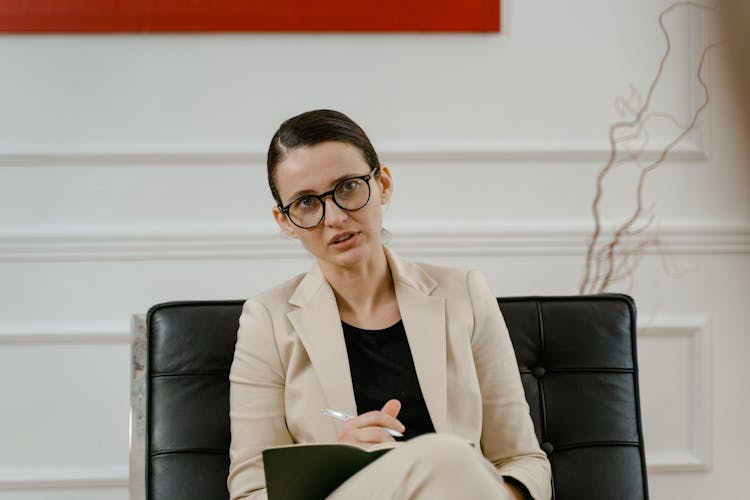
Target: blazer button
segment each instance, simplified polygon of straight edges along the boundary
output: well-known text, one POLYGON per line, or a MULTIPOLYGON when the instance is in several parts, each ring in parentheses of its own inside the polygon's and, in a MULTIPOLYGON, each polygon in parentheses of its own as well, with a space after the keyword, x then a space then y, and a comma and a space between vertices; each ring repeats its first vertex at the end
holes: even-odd
POLYGON ((533 376, 537 378, 538 379, 543 377, 546 375, 546 371, 544 367, 540 366, 536 366, 532 371, 533 376))
POLYGON ((548 455, 550 455, 554 450, 554 449, 553 445, 549 442, 545 442, 541 444, 541 449, 548 455))

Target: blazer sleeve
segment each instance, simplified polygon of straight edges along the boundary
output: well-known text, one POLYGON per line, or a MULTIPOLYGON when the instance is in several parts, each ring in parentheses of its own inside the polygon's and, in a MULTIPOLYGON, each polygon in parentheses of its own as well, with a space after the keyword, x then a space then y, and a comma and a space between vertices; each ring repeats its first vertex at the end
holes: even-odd
POLYGON ((467 284, 474 315, 474 326, 471 341, 482 398, 483 419, 481 437, 481 446, 484 454, 504 477, 510 477, 522 483, 535 500, 547 500, 551 498, 551 469, 546 455, 539 447, 521 382, 516 358, 507 328, 495 298, 482 274, 478 271, 469 271, 467 278, 467 284))
POLYGON ((231 500, 253 500, 266 499, 265 478, 261 453, 265 447, 292 444, 293 440, 286 427, 284 396, 285 379, 283 365, 280 358, 274 336, 272 319, 266 307, 257 300, 251 299, 244 304, 240 320, 234 356, 229 376, 230 386, 230 421, 231 433, 229 473, 227 483, 231 500))

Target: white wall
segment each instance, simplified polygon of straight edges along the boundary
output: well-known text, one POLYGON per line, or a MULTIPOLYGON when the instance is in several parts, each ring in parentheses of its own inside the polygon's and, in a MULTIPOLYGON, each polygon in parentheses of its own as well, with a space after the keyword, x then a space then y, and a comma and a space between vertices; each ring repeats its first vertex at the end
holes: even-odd
MULTIPOLYGON (((655 18, 666 0, 534 2, 504 0, 502 34, 106 36, 0 36, 0 371, 0 499, 122 499, 127 497, 129 316, 165 299, 245 298, 309 266, 308 256, 274 229, 263 167, 266 144, 282 119, 307 109, 330 107, 347 112, 366 129, 395 177, 396 193, 386 217, 394 248, 418 259, 482 268, 498 295, 576 293, 581 275, 596 172, 607 158, 607 124, 620 118, 612 102, 632 84, 645 92, 665 46, 655 18)), ((731 101, 725 95, 715 54, 706 71, 716 99, 698 127, 648 181, 645 200, 657 203, 654 212, 670 273, 658 251, 648 250, 632 282, 611 289, 634 294, 642 322, 640 350, 642 394, 652 497, 656 499, 740 498, 746 484, 745 451, 750 445, 750 404, 742 388, 750 373, 746 359, 750 344, 744 328, 750 283, 750 167, 736 153, 731 101)), ((703 97, 694 77, 696 54, 710 36, 702 17, 678 11, 667 20, 675 49, 654 102, 684 120, 703 97)), ((605 218, 615 220, 630 208, 632 169, 622 168, 616 184, 608 184, 605 218)), ((671 136, 669 126, 655 124, 651 132, 654 151, 671 136)))

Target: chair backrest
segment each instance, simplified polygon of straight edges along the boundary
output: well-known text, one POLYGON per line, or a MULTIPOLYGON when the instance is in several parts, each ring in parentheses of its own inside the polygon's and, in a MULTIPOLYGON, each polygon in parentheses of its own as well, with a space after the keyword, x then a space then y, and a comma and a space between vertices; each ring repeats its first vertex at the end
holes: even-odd
MULTIPOLYGON (((623 295, 506 298, 498 300, 510 332, 537 436, 552 465, 554 500, 632 500, 648 498, 639 402, 635 341, 635 309, 632 299, 623 295)), ((229 498, 226 483, 229 459, 228 374, 232 359, 242 301, 196 301, 159 304, 151 308, 146 317, 134 317, 131 402, 131 500, 219 500, 229 498)))
POLYGON ((551 462, 553 474, 553 498, 559 500, 628 500, 648 498, 647 483, 641 422, 636 353, 636 309, 631 297, 609 294, 596 296, 510 298, 498 300, 511 336, 524 388, 539 442, 551 462))

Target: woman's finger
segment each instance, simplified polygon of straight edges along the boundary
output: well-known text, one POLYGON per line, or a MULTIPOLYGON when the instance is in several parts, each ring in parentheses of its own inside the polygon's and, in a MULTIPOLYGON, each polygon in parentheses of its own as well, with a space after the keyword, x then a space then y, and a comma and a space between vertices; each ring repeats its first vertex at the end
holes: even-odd
POLYGON ((399 400, 395 399, 391 399, 385 403, 381 410, 382 412, 395 418, 399 413, 401 408, 401 404, 399 400))
POLYGON ((383 442, 394 441, 394 438, 381 427, 366 427, 355 430, 354 436, 357 441, 371 445, 383 442))
POLYGON ((346 422, 346 425, 352 425, 356 427, 366 427, 375 426, 391 428, 402 433, 405 429, 404 425, 396 418, 381 411, 374 410, 360 415, 346 422))
POLYGON ((338 441, 343 443, 352 444, 364 448, 368 448, 374 444, 385 442, 394 441, 393 437, 389 434, 381 427, 366 427, 362 428, 342 428, 338 436, 338 441))

